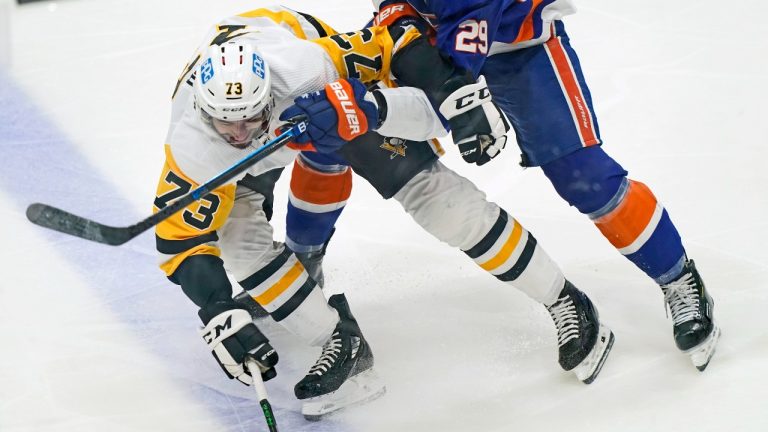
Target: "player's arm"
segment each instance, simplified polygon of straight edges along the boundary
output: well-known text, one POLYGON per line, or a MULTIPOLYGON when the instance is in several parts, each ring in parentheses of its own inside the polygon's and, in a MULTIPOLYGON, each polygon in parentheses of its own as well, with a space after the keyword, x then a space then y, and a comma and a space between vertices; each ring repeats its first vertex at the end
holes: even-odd
MULTIPOLYGON (((443 55, 412 27, 389 26, 386 35, 398 41, 401 35, 409 36, 401 43, 395 44, 395 48, 384 52, 393 56, 387 67, 399 84, 422 89, 430 99, 421 92, 402 88, 394 89, 368 92, 360 82, 354 79, 344 79, 328 84, 323 91, 308 94, 296 99, 294 104, 281 114, 281 121, 297 115, 303 115, 309 118, 309 128, 296 140, 300 142, 312 141, 318 149, 332 151, 339 148, 346 142, 370 130, 377 130, 384 135, 415 139, 424 139, 441 135, 442 125, 431 107, 437 107, 450 126, 453 138, 466 162, 482 165, 497 155, 505 146, 510 125, 503 113, 492 101, 484 79, 475 82, 471 74, 455 66, 451 60, 443 55), (419 124, 408 119, 424 119, 419 124), (418 137, 415 132, 425 134, 418 137), (412 132, 414 136, 404 136, 412 132)), ((381 27, 373 27, 362 31, 381 34, 381 27)))
MULTIPOLYGON (((510 125, 504 114, 492 100, 483 77, 476 78, 496 32, 503 2, 468 0, 460 2, 437 2, 429 5, 440 20, 436 36, 431 34, 429 43, 425 38, 418 39, 405 46, 393 54, 392 72, 400 84, 424 89, 441 115, 447 119, 451 129, 452 137, 465 161, 482 165, 497 155, 505 146, 510 125)), ((415 26, 425 27, 426 21, 407 2, 392 0, 373 0, 378 11, 374 21, 390 27, 415 26)))
POLYGON ((280 6, 270 6, 245 12, 229 18, 223 21, 223 24, 234 25, 240 24, 252 27, 256 27, 272 25, 277 25, 289 31, 299 38, 308 40, 323 37, 337 33, 331 26, 314 16, 280 6))
MULTIPOLYGON (((432 2, 430 6, 439 20, 439 26, 435 29, 434 45, 458 67, 471 73, 473 77, 477 78, 497 33, 505 2, 498 1, 476 0, 464 0, 462 1, 446 1, 432 2)), ((382 24, 390 26, 395 25, 401 26, 412 25, 416 22, 423 21, 416 11, 404 1, 390 0, 374 0, 374 6, 378 7, 377 17, 382 24)))
POLYGON ((309 118, 308 132, 297 138, 298 142, 312 141, 319 152, 334 152, 346 142, 371 130, 387 136, 396 136, 407 139, 422 140, 444 135, 446 130, 423 91, 413 88, 392 88, 368 90, 367 85, 376 82, 392 82, 390 71, 392 57, 398 50, 423 37, 415 28, 392 27, 388 28, 374 26, 363 30, 330 36, 312 41, 320 45, 334 66, 341 79, 326 85, 324 90, 308 94, 296 99, 295 105, 283 112, 280 118, 286 120, 297 115, 303 115, 309 118))
MULTIPOLYGON (((253 324, 249 313, 232 300, 232 288, 224 268, 216 242, 218 238, 216 230, 221 228, 233 205, 235 185, 226 185, 215 190, 156 226, 156 245, 161 257, 161 268, 171 281, 181 286, 184 293, 200 308, 198 314, 204 325, 201 335, 217 361, 228 376, 247 384, 252 382, 251 374, 244 365, 246 356, 252 356, 260 366, 263 379, 267 380, 275 376, 274 366, 277 361, 277 355, 267 339, 253 324)), ((158 186, 153 208, 158 211, 180 196, 199 186, 182 172, 174 161, 170 148, 166 145, 166 160, 158 186)))

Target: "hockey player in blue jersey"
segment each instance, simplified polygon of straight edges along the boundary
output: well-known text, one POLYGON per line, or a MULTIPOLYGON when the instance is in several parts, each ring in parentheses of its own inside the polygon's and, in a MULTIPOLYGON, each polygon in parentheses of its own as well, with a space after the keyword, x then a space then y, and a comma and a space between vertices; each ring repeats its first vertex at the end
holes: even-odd
MULTIPOLYGON (((434 56, 425 37, 421 44, 413 43, 396 54, 410 60, 396 62, 393 71, 401 84, 424 89, 451 129, 452 137, 465 161, 481 165, 494 158, 507 142, 506 132, 511 125, 522 154, 522 166, 540 167, 559 195, 591 220, 614 247, 660 286, 673 320, 673 335, 679 349, 689 355, 694 365, 703 372, 713 355, 720 333, 713 317, 713 303, 693 262, 687 256, 679 234, 668 213, 645 184, 627 177, 628 172, 604 151, 590 94, 577 57, 561 19, 576 11, 570 0, 505 0, 501 1, 453 0, 407 1, 373 0, 377 13, 373 23, 378 25, 419 27, 440 50, 441 56, 434 56), (491 98, 503 114, 486 103, 491 98)), ((316 117, 315 122, 327 121, 316 117)))

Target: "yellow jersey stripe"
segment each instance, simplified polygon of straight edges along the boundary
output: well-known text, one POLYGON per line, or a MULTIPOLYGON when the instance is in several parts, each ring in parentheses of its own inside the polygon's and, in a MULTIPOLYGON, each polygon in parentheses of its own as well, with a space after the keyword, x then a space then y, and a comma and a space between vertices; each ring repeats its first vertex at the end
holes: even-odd
POLYGON ((184 260, 193 255, 213 255, 219 257, 221 253, 220 248, 206 244, 202 244, 176 255, 164 262, 160 264, 160 268, 167 276, 171 276, 178 268, 184 260))
POLYGON ((237 15, 246 18, 256 18, 263 17, 268 18, 278 24, 287 24, 298 38, 307 39, 306 35, 298 20, 294 15, 287 11, 281 11, 277 12, 261 8, 237 15))

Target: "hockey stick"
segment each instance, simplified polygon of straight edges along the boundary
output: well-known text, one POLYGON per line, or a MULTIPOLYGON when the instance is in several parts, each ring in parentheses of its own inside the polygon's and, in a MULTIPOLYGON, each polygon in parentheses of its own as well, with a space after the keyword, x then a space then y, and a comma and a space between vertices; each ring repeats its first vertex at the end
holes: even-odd
POLYGON ((291 127, 281 134, 199 187, 174 201, 154 214, 132 225, 125 227, 115 227, 102 224, 94 221, 45 204, 37 203, 31 204, 26 211, 26 216, 31 222, 40 226, 95 242, 116 246, 123 244, 163 221, 220 186, 226 183, 255 164, 284 146, 293 138, 306 130, 307 125, 305 120, 300 119, 292 123, 291 127))
POLYGON ((253 384, 268 427, 270 432, 278 432, 276 421, 270 404, 267 398, 267 391, 261 376, 260 369, 255 359, 249 357, 246 361, 248 369, 251 373, 253 380, 253 384))

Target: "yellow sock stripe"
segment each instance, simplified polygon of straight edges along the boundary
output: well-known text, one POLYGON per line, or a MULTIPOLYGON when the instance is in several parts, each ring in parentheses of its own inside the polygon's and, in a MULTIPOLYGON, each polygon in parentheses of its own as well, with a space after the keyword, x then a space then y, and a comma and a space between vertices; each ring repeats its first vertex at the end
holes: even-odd
POLYGON ((515 220, 513 229, 504 245, 496 255, 485 263, 480 264, 480 267, 489 272, 497 268, 507 261, 514 251, 518 244, 522 235, 523 229, 521 225, 515 220))
POLYGON ((298 260, 291 269, 277 282, 260 295, 254 298, 255 301, 261 305, 264 306, 270 303, 294 283, 299 276, 303 273, 304 269, 301 263, 298 260))

